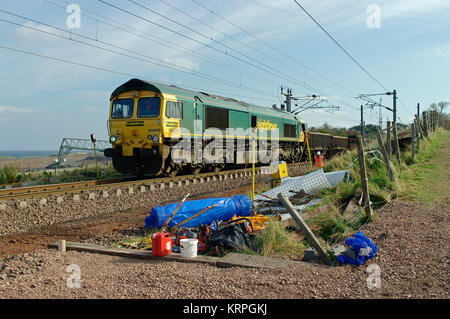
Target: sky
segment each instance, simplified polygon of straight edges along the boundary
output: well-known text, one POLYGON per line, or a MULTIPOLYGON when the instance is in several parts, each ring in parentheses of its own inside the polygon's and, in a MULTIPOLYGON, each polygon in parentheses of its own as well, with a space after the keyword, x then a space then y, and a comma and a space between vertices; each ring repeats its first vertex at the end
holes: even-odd
MULTIPOLYGON (((331 1, 297 0, 374 78, 376 82, 345 54, 338 47, 300 8, 293 0, 60 0, 1 0, 0 5, 0 150, 57 150, 63 137, 88 138, 92 132, 100 139, 108 139, 107 126, 110 95, 116 87, 135 77, 229 97, 267 107, 284 102, 279 88, 291 88, 295 96, 302 97, 314 94, 328 99, 320 105, 339 106, 339 110, 315 109, 302 111, 299 115, 309 126, 318 126, 324 123, 337 127, 350 127, 359 124, 361 100, 355 98, 360 94, 382 94, 395 89, 398 94, 398 116, 400 122, 410 124, 419 102, 424 111, 432 102, 450 101, 450 0, 351 0, 331 1), (78 5, 81 10, 79 29, 68 8, 72 4, 78 5)), ((364 107, 366 124, 378 124, 379 109, 364 107)), ((381 95, 372 97, 386 106, 392 107, 392 96, 381 95)), ((392 112, 382 110, 382 121, 392 120, 392 112)))

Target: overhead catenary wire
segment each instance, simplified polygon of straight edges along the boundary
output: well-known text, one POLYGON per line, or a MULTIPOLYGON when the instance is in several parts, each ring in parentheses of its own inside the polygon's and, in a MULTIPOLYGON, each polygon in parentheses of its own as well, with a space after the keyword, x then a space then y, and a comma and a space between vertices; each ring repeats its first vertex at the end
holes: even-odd
MULTIPOLYGON (((243 28, 217 13, 195 0, 191 0, 195 3, 201 7, 209 11, 223 20, 237 28, 243 32, 251 36, 272 49, 293 61, 298 64, 299 64, 320 76, 327 79, 319 73, 315 71, 303 64, 294 59, 275 47, 263 40, 259 37, 249 32, 243 28)), ((354 106, 335 97, 333 97, 334 100, 342 104, 350 107, 358 111, 358 108, 354 106)), ((329 95, 322 91, 315 89, 316 93, 324 95, 329 95)), ((353 98, 354 95, 350 90, 346 90, 351 93, 353 98)), ((336 84, 337 83, 331 80, 330 81, 336 84)), ((345 89, 343 86, 337 85, 339 86, 345 89)))
MULTIPOLYGON (((263 67, 252 62, 250 62, 244 59, 232 54, 225 50, 217 48, 207 43, 198 40, 180 32, 167 27, 159 23, 157 23, 139 15, 122 8, 103 0, 97 0, 106 5, 128 14, 147 22, 162 28, 171 32, 214 50, 220 52, 237 60, 252 66, 262 71, 295 84, 299 85, 309 90, 315 91, 313 90, 315 89, 305 83, 300 82, 295 79, 288 77, 281 73, 277 70, 269 66, 267 66, 259 61, 249 57, 249 59, 254 60, 259 64, 263 65, 263 67)), ((242 54, 235 50, 238 54, 242 54)), ((228 48, 232 51, 234 49, 228 48)))
MULTIPOLYGON (((237 53, 257 62, 258 63, 264 66, 262 67, 251 62, 247 61, 228 52, 217 48, 206 43, 198 40, 160 24, 134 13, 103 0, 97 0, 102 3, 125 13, 129 14, 142 20, 157 26, 200 44, 217 51, 227 55, 241 62, 245 63, 265 72, 301 86, 309 90, 324 94, 323 92, 312 87, 303 82, 300 82, 293 78, 285 75, 281 73, 277 70, 258 61, 253 58, 241 53, 238 51, 228 47, 229 49, 237 52, 237 53), (266 69, 263 67, 269 68, 270 70, 266 69)), ((332 98, 339 102, 349 106, 355 109, 357 109, 349 104, 336 98, 332 98)), ((151 12, 155 11, 151 9, 142 5, 138 4, 141 7, 151 12)), ((134 3, 137 2, 131 0, 127 0, 134 3)), ((156 13, 160 16, 166 17, 158 13, 156 13)), ((208 36, 202 35, 205 37, 209 40, 208 36)), ((174 19, 167 18, 171 21, 174 19)), ((178 22, 173 22, 178 24, 178 22)))
MULTIPOLYGON (((143 55, 134 51, 123 48, 98 40, 98 35, 94 38, 81 35, 77 34, 73 32, 70 32, 71 37, 68 39, 59 35, 53 34, 46 32, 48 34, 62 38, 80 43, 85 45, 89 45, 98 49, 105 50, 113 53, 122 55, 131 58, 143 61, 144 62, 149 62, 155 64, 154 62, 147 61, 124 53, 111 50, 105 48, 90 44, 77 40, 70 38, 74 35, 84 37, 92 41, 96 40, 95 41, 99 43, 113 47, 138 55, 143 56, 150 59, 158 60, 152 57, 146 56, 148 55, 143 55)), ((170 64, 165 61, 160 60, 158 62, 163 64, 159 66, 168 67, 175 67, 175 69, 173 70, 185 72, 190 74, 191 69, 180 70, 181 66, 174 65, 170 66, 170 64)), ((226 84, 234 87, 241 88, 246 88, 241 85, 237 86, 235 84, 225 80, 216 78, 217 81, 221 81, 218 83, 226 84)), ((214 76, 204 74, 210 81, 214 76)), ((69 31, 63 29, 58 30, 68 33, 69 31)), ((43 32, 43 30, 39 30, 34 28, 35 31, 43 32)), ((35 22, 40 23, 52 27, 52 26, 46 24, 41 22, 35 22)), ((256 93, 260 94, 263 92, 255 91, 256 93)), ((203 76, 200 72, 197 76, 203 76)), ((273 97, 274 96, 265 94, 267 96, 273 97)), ((15 24, 22 27, 22 25, 15 24)), ((34 29, 29 27, 27 28, 34 29)))
POLYGON ((309 18, 327 35, 344 53, 356 64, 373 80, 380 86, 387 91, 389 90, 379 81, 371 74, 343 47, 340 43, 336 41, 332 35, 324 29, 320 23, 296 0, 294 0, 294 1, 309 18))
MULTIPOLYGON (((281 65, 291 71, 293 70, 293 66, 282 62, 280 59, 276 59, 272 57, 264 52, 234 37, 207 23, 200 19, 199 19, 174 5, 171 4, 164 0, 158 0, 161 2, 180 13, 191 18, 192 19, 201 24, 209 27, 215 31, 228 38, 238 43, 243 46, 248 48, 272 61, 281 65)), ((332 88, 331 86, 324 83, 300 71, 300 73, 311 80, 321 84, 330 88, 332 88)), ((349 97, 353 97, 353 93, 348 90, 352 95, 345 94, 349 97)), ((211 14, 216 13, 211 10, 211 14)), ((299 72, 296 68, 295 72, 299 72)))
POLYGON ((92 47, 112 53, 145 62, 177 71, 200 77, 230 86, 238 88, 242 88, 263 95, 269 96, 275 98, 275 97, 261 91, 242 85, 238 85, 234 83, 214 76, 199 72, 193 73, 187 68, 167 62, 130 50, 80 34, 72 32, 32 19, 0 9, 0 11, 30 21, 64 32, 71 33, 69 37, 62 36, 48 31, 42 30, 3 19, 0 19, 0 21, 18 26, 24 28, 47 34, 56 37, 92 47), (121 50, 144 57, 152 60, 147 60, 96 45, 87 43, 73 38, 74 35, 112 47, 121 50))
MULTIPOLYGON (((60 58, 29 51, 24 50, 2 45, 0 43, 0 48, 6 50, 14 52, 19 53, 54 61, 77 66, 94 70, 99 71, 110 73, 123 76, 135 78, 140 78, 146 81, 153 82, 157 82, 162 83, 168 85, 174 85, 173 83, 152 79, 147 78, 143 76, 138 75, 106 68, 95 66, 88 64, 83 63, 60 58)), ((202 88, 198 88, 189 86, 183 86, 188 89, 198 90, 202 90, 202 88)), ((216 91, 212 91, 212 93, 216 93, 220 94, 222 93, 216 91)), ((248 98, 252 98, 254 97, 242 96, 248 98)))
MULTIPOLYGON (((166 29, 178 35, 181 35, 196 42, 218 51, 224 53, 223 50, 218 49, 211 46, 206 43, 193 39, 189 36, 183 35, 178 32, 164 26, 160 24, 154 22, 135 14, 111 4, 110 4, 105 1, 99 0, 99 1, 124 12, 130 14, 143 20, 158 26, 166 29)), ((300 83, 300 85, 306 88, 324 95, 324 92, 303 84, 304 83, 300 83)), ((352 108, 357 109, 351 105, 334 97, 333 99, 352 108)), ((231 56, 236 58, 242 62, 246 63, 250 65, 254 66, 254 64, 250 63, 235 56, 231 56)), ((260 67, 256 66, 260 69, 271 74, 275 73, 265 70, 260 67)), ((286 78, 277 74, 274 74, 284 79, 286 78)), ((112 19, 107 18, 103 16, 111 22, 112 19)), ((47 0, 42 0, 48 2, 54 4, 47 0)), ((143 31, 135 29, 139 32, 143 32, 143 31)), ((65 1, 61 0, 60 1, 67 3, 69 3, 65 1)), ((241 76, 244 72, 240 72, 241 76)), ((291 80, 289 81, 293 82, 296 80, 291 80)), ((268 81, 274 81, 272 80, 266 80, 268 81)), ((231 55, 227 53, 229 56, 231 55)), ((273 86, 273 82, 271 83, 273 86)), ((245 71, 244 74, 245 76, 245 71)))
MULTIPOLYGON (((140 30, 129 25, 124 24, 118 21, 93 12, 85 8, 81 8, 82 12, 82 15, 92 20, 125 32, 147 40, 153 43, 155 42, 159 44, 187 54, 194 58, 201 58, 207 60, 211 63, 224 67, 240 74, 251 78, 255 80, 267 83, 271 85, 276 85, 276 82, 272 79, 267 78, 248 71, 244 71, 238 68, 233 65, 214 58, 210 57, 198 52, 194 52, 187 48, 180 45, 161 38, 144 31, 140 30), (99 17, 122 26, 122 27, 94 18, 99 17), (83 12, 87 12, 91 14, 96 17, 92 17, 83 12), (124 29, 126 28, 131 30, 124 29)), ((64 6, 60 5, 49 0, 41 0, 47 3, 51 4, 66 10, 64 6)), ((62 0, 58 0, 66 4, 70 4, 68 1, 62 0)))
POLYGON ((328 81, 341 88, 345 90, 351 94, 352 97, 355 94, 350 90, 344 87, 338 83, 314 70, 301 62, 282 51, 256 35, 246 30, 240 26, 230 20, 226 18, 209 8, 195 0, 190 0, 199 6, 212 13, 223 20, 245 33, 252 37, 261 43, 262 43, 271 49, 287 58, 291 61, 303 67, 313 73, 328 81))

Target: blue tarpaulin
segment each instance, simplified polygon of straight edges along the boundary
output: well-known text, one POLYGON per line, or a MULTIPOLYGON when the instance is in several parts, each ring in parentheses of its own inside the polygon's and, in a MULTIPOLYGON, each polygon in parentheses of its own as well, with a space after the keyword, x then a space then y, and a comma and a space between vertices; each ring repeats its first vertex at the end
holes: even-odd
MULTIPOLYGON (((234 215, 238 216, 250 216, 252 212, 251 208, 252 202, 246 195, 238 195, 230 198, 212 198, 190 201, 186 201, 177 212, 168 225, 168 227, 173 227, 204 209, 212 205, 216 205, 216 206, 184 224, 183 227, 197 227, 201 225, 209 225, 214 221, 218 220, 220 221, 232 218, 234 215)), ((167 219, 177 206, 178 202, 160 207, 153 207, 149 216, 146 217, 145 222, 145 226, 148 228, 161 228, 167 219)))
POLYGON ((361 233, 363 232, 357 232, 352 238, 348 238, 345 240, 345 244, 351 247, 351 248, 355 254, 355 260, 347 255, 342 254, 337 257, 337 262, 344 264, 349 263, 355 265, 362 265, 365 261, 374 257, 378 250, 378 247, 368 238, 361 233))

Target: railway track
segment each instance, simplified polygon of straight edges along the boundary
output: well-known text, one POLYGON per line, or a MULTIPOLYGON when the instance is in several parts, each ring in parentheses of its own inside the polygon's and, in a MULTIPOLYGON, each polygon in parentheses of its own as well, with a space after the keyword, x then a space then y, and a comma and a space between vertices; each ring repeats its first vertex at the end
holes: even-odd
MULTIPOLYGON (((217 172, 212 172, 193 175, 183 175, 172 177, 166 177, 135 180, 137 179, 129 179, 125 181, 122 179, 96 180, 91 181, 56 184, 4 189, 0 189, 0 200, 6 200, 32 198, 69 193, 77 193, 86 192, 108 188, 135 187, 146 186, 170 183, 176 183, 196 179, 201 179, 230 175, 251 173, 252 168, 245 168, 241 169, 234 169, 217 172)), ((300 168, 306 169, 310 167, 309 163, 304 162, 288 164, 288 169, 290 175, 300 168)), ((261 167, 256 167, 257 174, 261 173, 261 167)))

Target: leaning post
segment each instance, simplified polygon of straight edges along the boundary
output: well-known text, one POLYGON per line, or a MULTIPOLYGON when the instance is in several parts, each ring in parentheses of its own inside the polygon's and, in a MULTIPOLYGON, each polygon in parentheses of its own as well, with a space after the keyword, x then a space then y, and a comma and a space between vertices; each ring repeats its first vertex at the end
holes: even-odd
POLYGON ((332 262, 329 257, 326 251, 322 246, 306 223, 292 204, 286 196, 279 192, 278 198, 287 211, 292 217, 298 225, 301 230, 306 236, 311 246, 315 248, 319 255, 322 260, 328 265, 332 265, 332 262))
POLYGON ((391 121, 387 121, 387 135, 386 150, 389 161, 391 158, 391 153, 392 155, 391 148, 391 121))
POLYGON ((392 171, 391 164, 389 159, 385 148, 382 139, 381 130, 378 126, 377 131, 377 138, 381 152, 383 157, 383 161, 385 165, 389 175, 391 181, 394 181, 395 179, 392 171))
POLYGON ((420 119, 418 115, 415 115, 416 125, 417 127, 416 128, 420 133, 420 138, 423 139, 424 137, 424 133, 422 127, 422 123, 421 125, 420 119))
POLYGON ((399 144, 398 140, 397 127, 396 123, 395 123, 393 128, 394 132, 394 143, 396 151, 396 154, 397 160, 401 168, 401 156, 399 144))
POLYGON ((420 124, 418 123, 416 118, 414 119, 415 129, 415 136, 417 143, 417 151, 419 151, 420 145, 419 138, 420 124))
POLYGON ((363 145, 362 138, 358 136, 358 156, 360 169, 361 181, 362 189, 363 201, 364 207, 366 214, 367 217, 371 218, 373 213, 372 208, 370 202, 370 197, 368 183, 367 172, 365 162, 364 150, 363 145))

